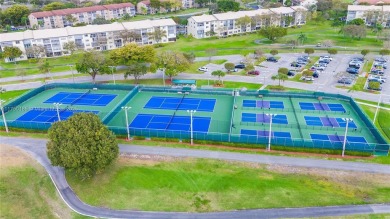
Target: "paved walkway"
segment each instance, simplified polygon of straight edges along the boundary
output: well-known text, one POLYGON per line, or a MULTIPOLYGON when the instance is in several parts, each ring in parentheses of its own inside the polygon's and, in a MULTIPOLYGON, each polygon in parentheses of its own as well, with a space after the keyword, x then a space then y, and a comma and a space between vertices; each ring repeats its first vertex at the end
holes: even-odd
MULTIPOLYGON (((7 144, 17 147, 27 152, 35 158, 48 172, 60 195, 63 200, 71 209, 80 214, 93 217, 108 218, 154 218, 158 219, 171 218, 202 218, 213 219, 246 218, 276 218, 336 216, 345 215, 382 213, 390 213, 390 204, 351 205, 341 206, 298 208, 263 209, 232 211, 224 212, 200 213, 168 212, 150 212, 123 210, 116 210, 91 206, 86 204, 80 200, 70 187, 66 180, 63 169, 58 167, 53 167, 47 157, 46 152, 46 140, 38 139, 7 137, 0 137, 0 143, 7 144)), ((225 160, 230 160, 245 161, 261 163, 270 163, 306 167, 330 168, 390 174, 390 167, 385 165, 348 162, 333 161, 310 159, 246 154, 200 150, 171 148, 138 146, 120 145, 120 151, 123 152, 147 154, 154 154, 187 157, 196 157, 213 158, 225 160)))

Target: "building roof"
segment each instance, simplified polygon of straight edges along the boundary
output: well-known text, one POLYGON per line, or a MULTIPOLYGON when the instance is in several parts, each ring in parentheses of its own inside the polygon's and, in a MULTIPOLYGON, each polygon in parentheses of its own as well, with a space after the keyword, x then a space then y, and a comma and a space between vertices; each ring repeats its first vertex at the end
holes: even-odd
POLYGON ((150 5, 150 0, 144 0, 142 1, 141 1, 137 4, 141 3, 148 6, 150 5))
POLYGON ((117 22, 109 24, 99 25, 90 25, 78 27, 70 27, 51 29, 33 30, 29 30, 22 32, 17 32, 0 34, 0 42, 5 42, 10 41, 30 39, 40 39, 62 37, 94 33, 107 32, 119 31, 127 29, 129 30, 140 29, 144 29, 162 26, 174 26, 177 24, 171 19, 161 19, 157 20, 146 20, 131 22, 127 22, 119 23, 117 22))
POLYGON ((289 8, 291 8, 295 11, 299 11, 297 10, 304 11, 308 11, 308 9, 306 7, 302 6, 292 6, 289 8))
POLYGON ((31 30, 27 30, 23 32, 16 32, 6 33, 0 34, 0 42, 15 41, 21 41, 27 39, 33 39, 33 31, 31 30))
POLYGON ((370 5, 371 6, 363 5, 348 5, 348 11, 359 11, 376 10, 382 10, 382 6, 378 6, 370 5))
POLYGON ((194 21, 198 23, 199 22, 206 22, 213 21, 217 20, 215 16, 214 18, 214 15, 210 15, 202 14, 204 15, 197 16, 193 16, 191 17, 194 21))
POLYGON ((390 4, 390 0, 357 0, 358 4, 365 3, 369 4, 370 5, 386 4, 390 4))
POLYGON ((277 8, 270 8, 271 11, 278 14, 283 14, 292 13, 295 11, 292 8, 288 7, 279 7, 277 8))
POLYGON ((123 8, 130 7, 134 7, 134 5, 130 3, 120 3, 120 4, 100 5, 93 6, 89 7, 79 8, 72 8, 56 10, 51 11, 35 12, 30 14, 30 16, 34 16, 36 18, 48 17, 57 15, 62 16, 79 13, 93 12, 95 11, 110 10, 123 8))

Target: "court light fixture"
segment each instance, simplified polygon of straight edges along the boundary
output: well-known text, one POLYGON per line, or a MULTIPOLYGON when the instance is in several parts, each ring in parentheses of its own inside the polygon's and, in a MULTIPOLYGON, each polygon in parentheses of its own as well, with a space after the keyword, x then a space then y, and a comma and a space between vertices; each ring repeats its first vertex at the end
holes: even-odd
POLYGON ((63 103, 58 103, 56 102, 52 104, 56 107, 56 109, 58 121, 61 121, 59 110, 59 106, 63 105, 61 104, 63 103))
POLYGON ((190 129, 191 141, 191 145, 193 145, 193 114, 196 113, 196 110, 187 110, 187 113, 191 114, 190 115, 190 129))
POLYGON ((342 120, 346 122, 346 126, 345 131, 343 143, 342 153, 342 157, 344 157, 346 144, 347 136, 348 129, 349 123, 350 122, 354 121, 353 120, 352 118, 342 118, 342 120))
POLYGON ((271 137, 272 129, 272 121, 274 116, 277 116, 277 114, 273 114, 272 113, 268 114, 265 114, 270 117, 269 134, 268 140, 269 140, 268 142, 267 151, 270 151, 271 149, 271 139, 272 135, 271 137))
POLYGON ((129 110, 133 107, 128 106, 124 106, 120 108, 125 111, 126 124, 127 136, 127 140, 131 140, 130 135, 130 131, 128 119, 128 110, 129 110))

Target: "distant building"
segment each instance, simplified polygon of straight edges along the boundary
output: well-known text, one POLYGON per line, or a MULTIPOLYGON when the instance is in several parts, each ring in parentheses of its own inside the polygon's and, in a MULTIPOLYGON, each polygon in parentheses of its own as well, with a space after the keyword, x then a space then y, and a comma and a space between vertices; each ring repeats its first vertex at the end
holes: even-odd
POLYGON ((97 18, 103 18, 106 20, 117 19, 122 17, 126 14, 134 16, 136 12, 133 4, 129 3, 119 3, 121 4, 100 5, 88 7, 80 8, 73 8, 57 10, 50 11, 36 12, 32 13, 28 16, 30 23, 31 28, 44 29, 60 28, 73 25, 78 23, 82 23, 91 24, 97 18), (74 18, 70 20, 71 16, 74 18))
MULTIPOLYGON (((104 51, 122 47, 125 44, 131 42, 125 36, 126 33, 133 32, 139 36, 131 41, 141 45, 150 44, 156 44, 155 40, 148 35, 153 32, 158 28, 166 31, 166 36, 161 39, 159 43, 176 42, 176 23, 171 19, 161 19, 159 20, 147 20, 132 22, 115 23, 102 25, 91 25, 79 27, 69 27, 53 29, 39 30, 29 30, 22 32, 5 33, 0 35, 0 50, 3 51, 5 47, 19 47, 24 54, 20 57, 16 58, 16 61, 25 60, 29 58, 33 58, 33 54, 26 54, 26 48, 36 45, 40 45, 44 46, 46 53, 46 57, 56 57, 70 54, 63 48, 65 43, 74 42, 80 50, 88 50, 92 49, 104 51)), ((7 62, 15 61, 7 58, 4 60, 7 62)))
POLYGON ((348 7, 348 11, 346 21, 347 22, 351 21, 355 19, 359 18, 363 19, 366 25, 369 26, 373 26, 373 25, 378 23, 382 25, 384 27, 390 27, 390 5, 379 6, 373 5, 349 5, 348 7))
POLYGON ((160 0, 161 6, 160 8, 155 8, 151 6, 151 4, 150 0, 144 0, 137 3, 137 14, 144 14, 142 15, 148 14, 165 13, 179 10, 182 8, 192 8, 194 3, 194 0, 174 0, 175 1, 179 1, 177 2, 181 5, 178 7, 164 7, 165 4, 169 4, 173 3, 173 1, 167 0, 160 0))
POLYGON ((210 15, 193 16, 188 19, 187 30, 187 34, 191 35, 196 38, 205 38, 213 36, 225 37, 231 35, 255 31, 263 27, 270 26, 278 26, 287 27, 291 26, 302 25, 306 23, 306 17, 307 9, 301 6, 294 6, 290 7, 285 7, 266 9, 262 9, 247 11, 230 12, 210 15), (251 22, 246 25, 237 25, 237 19, 241 18, 247 16, 251 18, 251 22))

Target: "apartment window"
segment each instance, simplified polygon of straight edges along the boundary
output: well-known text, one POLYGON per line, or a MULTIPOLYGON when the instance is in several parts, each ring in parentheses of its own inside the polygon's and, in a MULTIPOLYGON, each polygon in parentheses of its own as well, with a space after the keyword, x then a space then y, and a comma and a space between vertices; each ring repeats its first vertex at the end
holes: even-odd
POLYGON ((19 41, 14 42, 17 44, 18 44, 21 42, 19 41))

